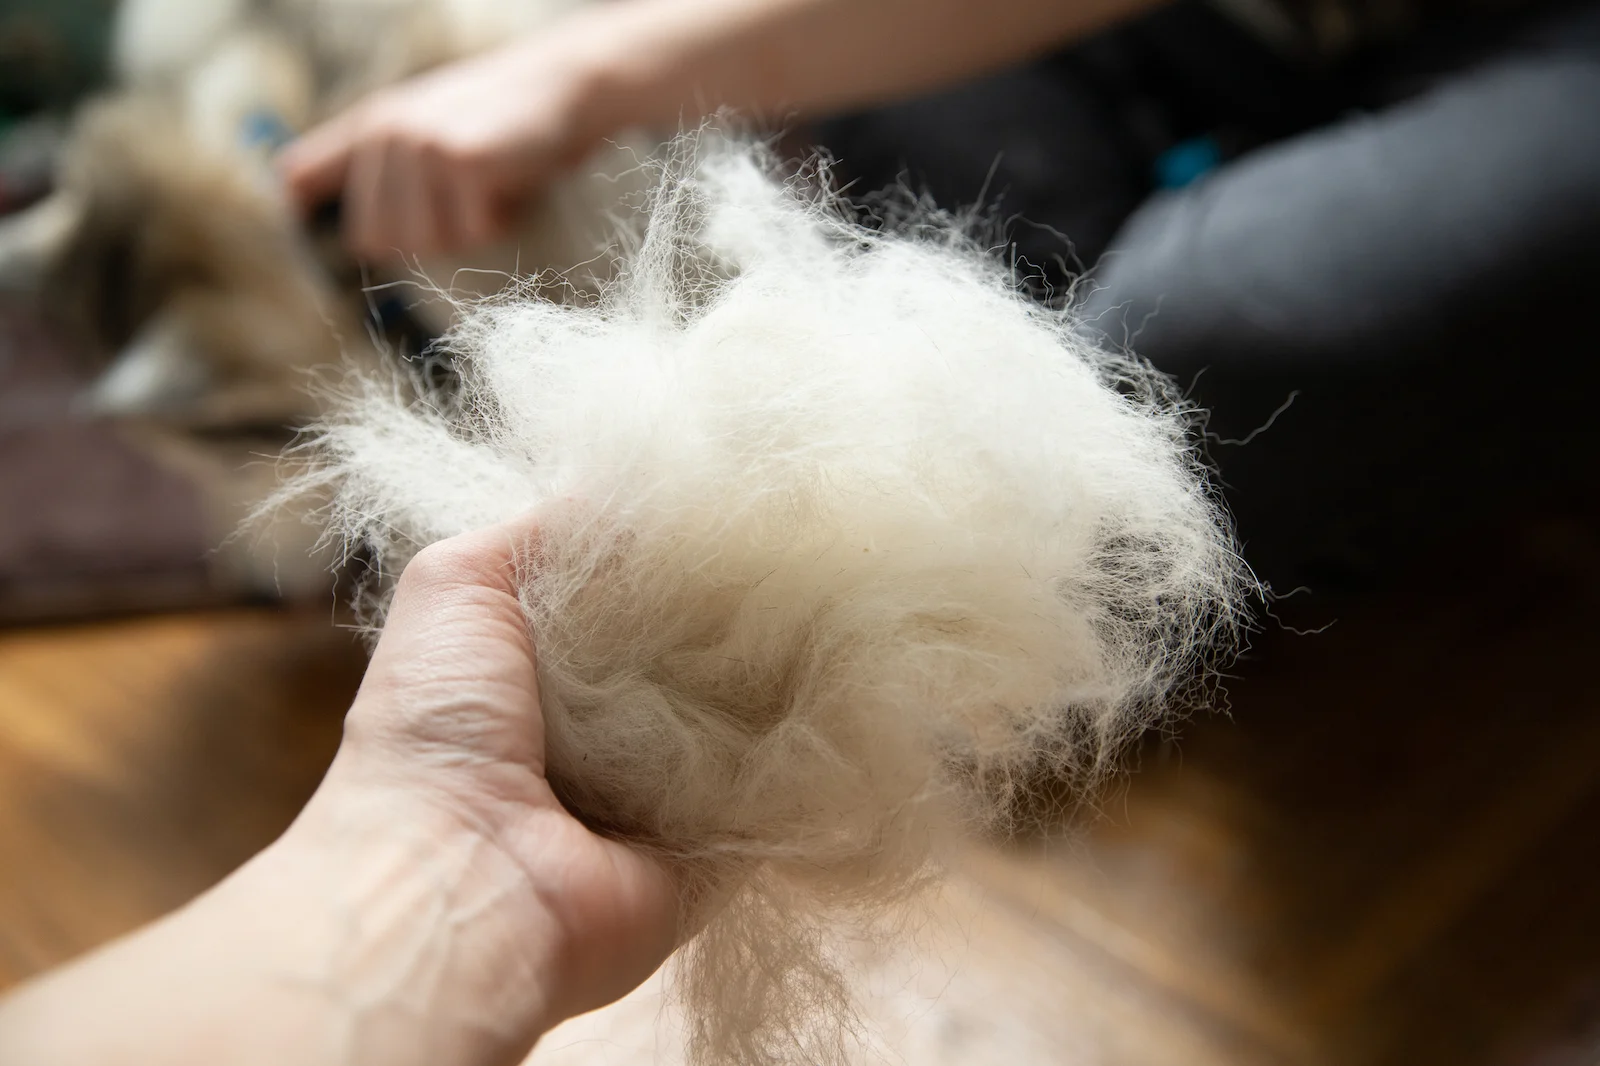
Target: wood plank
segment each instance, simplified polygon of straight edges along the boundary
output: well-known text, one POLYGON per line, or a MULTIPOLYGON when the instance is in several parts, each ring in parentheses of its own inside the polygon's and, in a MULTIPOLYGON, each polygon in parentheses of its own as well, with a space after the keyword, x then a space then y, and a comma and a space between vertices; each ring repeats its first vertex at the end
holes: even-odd
POLYGON ((332 628, 327 612, 229 611, 0 633, 0 870, 0 982, 8 983, 60 962, 169 910, 209 886, 281 832, 317 783, 337 741, 342 715, 359 679, 363 656, 346 633, 332 628))

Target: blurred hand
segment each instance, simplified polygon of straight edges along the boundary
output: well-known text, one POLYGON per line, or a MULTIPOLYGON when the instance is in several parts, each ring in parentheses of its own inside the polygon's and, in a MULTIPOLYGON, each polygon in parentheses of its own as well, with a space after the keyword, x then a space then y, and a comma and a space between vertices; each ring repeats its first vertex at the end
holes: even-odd
POLYGON ((561 170, 577 164, 611 131, 586 120, 595 97, 588 21, 575 18, 495 51, 445 67, 377 92, 285 148, 279 166, 293 200, 305 214, 331 199, 341 198, 345 241, 352 252, 366 259, 451 251, 482 244, 506 234, 531 199, 561 170))

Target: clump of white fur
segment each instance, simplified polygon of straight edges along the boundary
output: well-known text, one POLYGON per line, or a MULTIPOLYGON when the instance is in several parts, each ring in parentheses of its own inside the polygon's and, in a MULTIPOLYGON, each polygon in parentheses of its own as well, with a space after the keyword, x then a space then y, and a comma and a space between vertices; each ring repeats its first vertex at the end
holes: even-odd
POLYGON ((522 577, 522 601, 539 653, 550 776, 567 806, 594 826, 669 857, 694 876, 690 921, 704 927, 681 959, 695 1061, 722 1064, 842 1061, 852 1021, 846 982, 825 945, 830 920, 870 917, 922 877, 939 842, 960 831, 1006 826, 1028 781, 1091 770, 1165 707, 1169 695, 1234 626, 1244 575, 1187 440, 1189 420, 1154 373, 1076 340, 1071 319, 1018 296, 1007 271, 934 216, 887 234, 857 227, 819 181, 776 182, 766 156, 753 150, 704 150, 690 143, 665 170, 632 255, 597 302, 572 306, 523 292, 474 309, 447 342, 460 376, 455 391, 414 398, 391 382, 368 382, 325 429, 317 446, 338 532, 373 551, 390 577, 425 543, 532 512, 542 529, 522 577))

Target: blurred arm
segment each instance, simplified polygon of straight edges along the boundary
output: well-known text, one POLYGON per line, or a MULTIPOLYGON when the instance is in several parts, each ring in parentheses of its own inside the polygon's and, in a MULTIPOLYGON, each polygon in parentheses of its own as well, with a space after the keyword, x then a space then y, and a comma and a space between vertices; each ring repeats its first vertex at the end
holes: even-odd
POLYGON ((1159 4, 1158 0, 791 0, 625 0, 592 8, 582 16, 598 20, 599 81, 613 110, 602 125, 669 124, 726 106, 757 115, 826 113, 903 98, 1032 59, 1070 41, 1159 4))

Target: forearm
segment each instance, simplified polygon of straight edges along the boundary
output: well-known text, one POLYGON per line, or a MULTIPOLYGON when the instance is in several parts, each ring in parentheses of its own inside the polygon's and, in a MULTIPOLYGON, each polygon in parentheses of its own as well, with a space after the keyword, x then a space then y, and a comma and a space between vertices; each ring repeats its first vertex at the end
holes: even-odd
POLYGON ((71 1066, 115 1062, 169 1066, 303 1064, 403 1066, 444 1063, 458 1065, 516 1063, 554 1018, 550 1013, 556 931, 541 927, 519 870, 493 849, 421 812, 403 837, 391 829, 406 813, 341 802, 331 814, 314 803, 305 818, 278 843, 181 911, 0 1001, 0 1061, 71 1066), (387 822, 382 838, 373 827, 387 822))
POLYGON ((1026 60, 1157 4, 1160 0, 909 0, 617 0, 590 10, 598 26, 600 77, 610 99, 633 113, 616 115, 616 124, 669 125, 726 106, 763 118, 824 114, 910 96, 1026 60))

